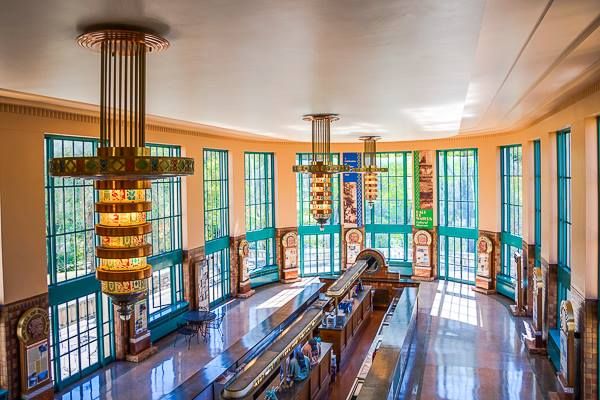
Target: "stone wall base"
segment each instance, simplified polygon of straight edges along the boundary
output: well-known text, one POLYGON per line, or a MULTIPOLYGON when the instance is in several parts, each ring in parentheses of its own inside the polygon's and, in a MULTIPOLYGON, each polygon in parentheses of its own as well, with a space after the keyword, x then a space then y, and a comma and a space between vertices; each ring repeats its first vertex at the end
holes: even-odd
POLYGON ((137 354, 129 354, 126 356, 126 360, 130 362, 138 363, 143 361, 147 359, 158 351, 158 348, 154 346, 151 346, 137 354))
MULTIPOLYGON (((20 344, 17 337, 17 327, 18 321, 22 314, 29 309, 34 307, 38 307, 48 310, 49 305, 47 292, 33 297, 8 304, 0 305, 0 386, 8 391, 8 398, 12 400, 21 397, 20 375, 20 344)), ((40 392, 36 391, 34 395, 39 397, 28 397, 38 399, 45 399, 45 390, 40 392)), ((33 396, 33 393, 28 396, 33 396)))

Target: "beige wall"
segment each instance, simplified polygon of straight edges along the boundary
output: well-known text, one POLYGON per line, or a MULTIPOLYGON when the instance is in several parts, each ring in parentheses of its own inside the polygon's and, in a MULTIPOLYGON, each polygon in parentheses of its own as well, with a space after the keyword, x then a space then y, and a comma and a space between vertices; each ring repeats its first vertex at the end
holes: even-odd
MULTIPOLYGON (((588 298, 597 297, 597 186, 596 123, 594 117, 600 113, 600 93, 595 93, 527 129, 516 132, 474 137, 458 137, 442 140, 388 143, 380 142, 377 150, 388 151, 463 148, 477 148, 479 159, 479 226, 481 230, 500 231, 499 145, 522 144, 524 155, 524 240, 533 243, 532 217, 533 213, 533 147, 530 142, 540 138, 542 151, 542 256, 551 263, 556 262, 556 164, 554 131, 571 126, 572 134, 573 236, 572 285, 588 298)), ((9 303, 47 291, 46 272, 44 195, 44 133, 98 137, 98 128, 94 117, 37 110, 0 104, 0 241, 0 304, 9 303)), ((229 149, 230 164, 231 236, 244 234, 244 204, 243 155, 245 151, 269 151, 275 153, 276 199, 276 227, 296 226, 296 178, 291 169, 298 151, 311 151, 308 143, 287 143, 218 136, 195 132, 156 128, 148 133, 148 142, 182 145, 183 154, 196 159, 196 175, 184 179, 184 248, 194 248, 203 244, 202 148, 229 149)), ((361 151, 363 145, 358 144, 333 144, 333 151, 361 151)))

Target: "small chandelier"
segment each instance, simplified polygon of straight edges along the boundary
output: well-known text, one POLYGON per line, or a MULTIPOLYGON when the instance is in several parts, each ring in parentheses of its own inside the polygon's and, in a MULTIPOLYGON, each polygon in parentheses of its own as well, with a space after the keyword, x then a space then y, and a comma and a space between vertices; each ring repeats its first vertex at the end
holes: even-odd
POLYGON ((95 189, 98 195, 95 210, 99 217, 94 231, 99 237, 96 253, 98 260, 96 276, 101 283, 101 291, 108 295, 116 305, 121 319, 128 320, 131 315, 134 303, 145 298, 152 269, 146 258, 152 254, 152 245, 146 242, 146 235, 152 232, 152 224, 146 220, 146 215, 152 208, 152 204, 146 196, 146 191, 151 188, 151 180, 176 176, 191 175, 195 171, 193 158, 151 156, 150 149, 145 147, 146 54, 166 49, 170 45, 167 40, 150 32, 118 28, 96 30, 80 35, 77 40, 79 46, 100 52, 100 138, 96 156, 54 158, 49 161, 49 174, 56 177, 75 177, 95 180, 95 189))
POLYGON ((323 230, 332 213, 332 175, 349 170, 349 166, 332 164, 331 160, 330 143, 330 128, 331 122, 339 120, 338 114, 310 114, 303 116, 303 120, 312 122, 312 159, 310 165, 297 165, 293 166, 293 171, 299 173, 306 173, 310 174, 311 181, 310 192, 311 199, 310 206, 310 210, 313 217, 323 230))
POLYGON ((383 172, 387 172, 388 168, 378 168, 376 164, 376 141, 381 138, 378 136, 363 136, 358 139, 364 142, 363 161, 362 167, 352 169, 352 172, 363 173, 363 187, 365 199, 371 207, 378 196, 378 181, 377 174, 383 172))

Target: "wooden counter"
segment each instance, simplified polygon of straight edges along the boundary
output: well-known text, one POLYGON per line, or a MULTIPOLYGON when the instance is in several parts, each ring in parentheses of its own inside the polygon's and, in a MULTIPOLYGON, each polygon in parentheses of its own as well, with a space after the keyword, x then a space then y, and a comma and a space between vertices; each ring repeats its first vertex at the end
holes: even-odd
POLYGON ((417 328, 418 304, 418 288, 405 288, 402 293, 392 313, 384 317, 385 323, 381 326, 380 338, 381 342, 365 379, 358 391, 351 397, 360 400, 370 400, 393 399, 398 398, 398 393, 403 383, 410 351, 417 328))
POLYGON ((372 295, 370 286, 364 286, 363 291, 359 293, 358 297, 353 298, 353 309, 351 314, 346 316, 345 322, 343 326, 330 328, 319 326, 320 336, 324 342, 329 342, 333 344, 333 349, 336 355, 337 365, 339 367, 345 351, 362 326, 365 321, 368 320, 372 312, 372 295))
MULTIPOLYGON (((321 355, 319 359, 319 363, 312 368, 309 376, 306 380, 299 382, 295 382, 291 388, 280 391, 277 395, 277 400, 319 400, 328 398, 329 386, 331 378, 330 374, 332 343, 321 342, 321 355)), ((264 393, 259 398, 264 399, 264 393)))

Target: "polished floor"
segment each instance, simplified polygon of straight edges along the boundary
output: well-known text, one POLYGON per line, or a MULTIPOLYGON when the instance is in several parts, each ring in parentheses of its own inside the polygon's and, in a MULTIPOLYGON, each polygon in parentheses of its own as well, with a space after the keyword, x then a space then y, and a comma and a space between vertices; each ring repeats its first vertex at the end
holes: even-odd
POLYGON ((420 290, 417 339, 410 358, 411 372, 404 385, 402 398, 430 400, 436 399, 455 400, 483 399, 488 400, 502 399, 509 400, 547 399, 549 391, 555 390, 556 381, 552 367, 545 356, 529 356, 521 339, 523 320, 511 316, 508 309, 508 300, 498 295, 486 296, 474 292, 471 286, 450 282, 440 281, 421 284, 420 290))
POLYGON ((142 363, 116 362, 112 363, 59 393, 54 398, 63 400, 94 399, 125 399, 129 400, 146 399, 158 399, 174 390, 212 360, 300 293, 303 287, 314 282, 315 278, 288 285, 271 285, 258 289, 255 295, 245 300, 235 300, 225 306, 227 314, 223 324, 224 338, 223 342, 217 335, 211 337, 207 343, 193 341, 189 351, 182 337, 174 347, 175 333, 157 342, 158 352, 142 363))
MULTIPOLYGON (((434 399, 459 400, 482 399, 486 400, 503 399, 547 399, 549 391, 555 390, 555 379, 552 367, 544 356, 529 356, 521 340, 523 320, 511 316, 508 310, 509 301, 500 295, 487 296, 474 293, 471 286, 442 281, 421 284, 419 300, 418 330, 409 361, 410 372, 403 385, 401 399, 434 399)), ((140 364, 115 362, 56 395, 60 400, 91 399, 156 399, 170 393, 251 330, 274 314, 279 308, 299 294, 313 280, 305 280, 293 285, 272 285, 258 290, 254 296, 246 300, 236 300, 226 305, 227 315, 224 325, 225 338, 223 342, 217 337, 212 337, 208 343, 193 343, 189 351, 182 339, 173 347, 174 334, 158 342, 159 352, 140 364)), ((345 399, 375 334, 383 314, 377 312, 372 315, 370 323, 362 328, 360 339, 354 342, 350 361, 344 363, 337 382, 333 384, 329 395, 329 399, 345 399)))

